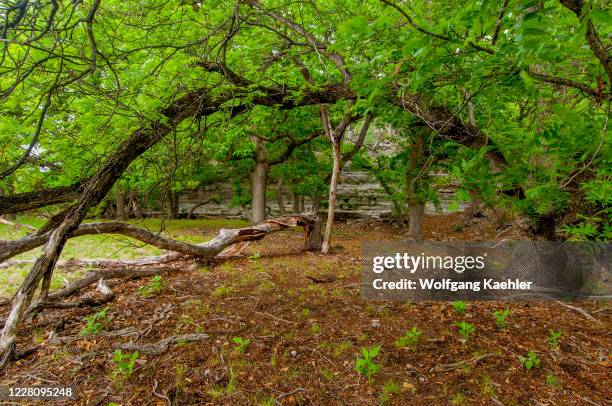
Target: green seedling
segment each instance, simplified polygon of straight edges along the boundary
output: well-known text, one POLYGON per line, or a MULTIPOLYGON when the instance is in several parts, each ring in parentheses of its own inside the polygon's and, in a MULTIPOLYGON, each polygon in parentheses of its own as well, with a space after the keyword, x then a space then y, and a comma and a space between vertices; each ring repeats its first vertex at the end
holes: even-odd
POLYGON ((558 349, 559 339, 563 334, 561 331, 556 331, 553 329, 549 329, 548 343, 549 343, 551 349, 555 350, 558 349))
POLYGON ((396 382, 392 381, 387 381, 383 386, 382 391, 379 397, 379 401, 382 406, 391 400, 391 395, 399 393, 400 391, 399 385, 396 382))
POLYGON ((150 283, 146 285, 139 288, 138 290, 141 295, 146 298, 153 296, 158 294, 165 289, 166 283, 160 275, 158 275, 151 278, 150 283))
POLYGON ((239 353, 244 353, 250 345, 251 344, 251 340, 249 339, 245 339, 241 337, 235 337, 231 340, 237 345, 234 348, 235 351, 239 353))
POLYGON ((370 384, 372 383, 372 378, 380 369, 382 365, 374 363, 374 359, 380 351, 381 347, 379 346, 375 346, 370 348, 362 347, 361 352, 362 358, 357 357, 356 363, 355 370, 361 374, 365 376, 370 384))
POLYGON ((461 315, 465 314, 466 311, 468 307, 467 303, 463 301, 455 301, 451 303, 451 304, 453 308, 457 313, 461 315))
POLYGON ((502 310, 495 310, 493 313, 495 320, 497 326, 500 330, 505 328, 507 326, 506 322, 506 318, 511 314, 510 310, 506 309, 502 310))
POLYGON ((538 357, 536 353, 532 351, 529 351, 526 357, 523 356, 519 356, 519 361, 520 365, 524 366, 527 370, 530 370, 534 368, 539 368, 541 361, 538 357))
POLYGON ((406 331, 402 337, 395 341, 395 346, 398 348, 403 348, 408 346, 415 350, 416 350, 420 337, 423 333, 414 325, 411 330, 406 331))
POLYGON ((93 314, 85 317, 86 325, 80 332, 80 335, 85 336, 90 335, 94 335, 104 330, 108 330, 108 324, 112 318, 107 316, 109 308, 108 306, 93 314))
POLYGON ((462 322, 456 323, 454 324, 458 326, 459 329, 458 332, 461 337, 465 340, 468 340, 473 333, 475 333, 475 327, 470 323, 463 321, 462 322))
POLYGON ((130 354, 130 353, 123 354, 121 350, 117 349, 114 353, 112 361, 116 364, 116 370, 112 373, 116 376, 120 376, 128 380, 132 375, 135 366, 135 362, 139 355, 138 351, 136 351, 130 354))

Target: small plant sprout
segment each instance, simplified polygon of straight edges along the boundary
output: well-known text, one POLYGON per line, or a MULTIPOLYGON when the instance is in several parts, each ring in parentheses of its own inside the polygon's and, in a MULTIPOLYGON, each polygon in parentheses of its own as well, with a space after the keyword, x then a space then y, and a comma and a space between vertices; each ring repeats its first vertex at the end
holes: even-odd
POLYGON ((467 303, 463 301, 453 301, 451 304, 453 308, 457 313, 461 315, 465 314, 466 311, 468 307, 467 303))
POLYGON ((240 337, 235 337, 231 340, 237 345, 234 348, 236 352, 240 353, 244 353, 250 345, 251 344, 251 340, 240 337))
POLYGON ((472 324, 468 322, 462 321, 454 324, 458 326, 459 329, 458 332, 461 337, 465 340, 468 340, 473 333, 475 333, 475 328, 472 324))
POLYGON ((380 369, 382 365, 374 363, 374 359, 380 351, 381 347, 379 346, 375 346, 370 348, 362 347, 361 352, 362 358, 357 357, 356 363, 355 370, 366 377, 368 379, 368 383, 372 384, 372 378, 380 369))
POLYGON ((383 386, 382 390, 379 397, 379 401, 381 405, 383 405, 390 401, 391 397, 391 395, 399 393, 400 391, 399 385, 396 382, 392 381, 387 381, 383 386))
POLYGON ((493 313, 497 327, 499 330, 506 328, 507 324, 506 323, 506 319, 510 314, 510 310, 506 309, 502 310, 495 310, 493 313))
POLYGON ((556 377, 553 373, 549 373, 546 377, 546 382, 549 387, 559 389, 563 386, 562 385, 560 379, 556 377))
POLYGON ((116 364, 116 370, 112 373, 116 376, 120 376, 128 380, 132 375, 136 359, 137 359, 139 355, 138 351, 131 353, 123 354, 121 350, 117 349, 114 353, 112 361, 116 364))
POLYGON ((519 356, 518 360, 519 360, 520 365, 524 366, 527 370, 530 370, 534 368, 539 368, 541 361, 538 357, 536 353, 532 351, 528 352, 528 353, 526 357, 522 356, 519 356))
POLYGON ((413 326, 412 329, 406 331, 402 337, 395 341, 395 346, 398 348, 403 348, 409 346, 415 351, 417 347, 420 337, 423 333, 415 326, 413 326))
POLYGON ((562 335, 563 334, 561 331, 557 331, 553 329, 549 329, 548 343, 549 343, 551 349, 556 350, 558 349, 559 339, 562 335))
POLYGON ((166 283, 160 275, 152 277, 148 284, 139 288, 138 290, 142 297, 147 298, 158 294, 164 290, 166 286, 166 283))
POLYGON ((79 334, 84 336, 97 334, 101 331, 108 329, 108 324, 112 318, 107 316, 109 308, 108 306, 93 314, 85 317, 86 325, 79 334))

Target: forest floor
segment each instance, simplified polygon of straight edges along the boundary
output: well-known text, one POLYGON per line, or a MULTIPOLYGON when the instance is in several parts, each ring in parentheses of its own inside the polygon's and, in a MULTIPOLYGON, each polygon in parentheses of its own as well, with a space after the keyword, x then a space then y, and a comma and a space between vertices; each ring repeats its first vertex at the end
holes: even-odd
MULTIPOLYGON (((155 281, 151 277, 112 285, 115 295, 97 334, 82 335, 86 318, 100 309, 46 310, 21 330, 17 349, 44 342, 40 350, 6 367, 0 374, 0 385, 75 385, 77 398, 63 404, 111 405, 196 404, 370 405, 375 404, 410 405, 605 405, 611 399, 612 351, 610 303, 586 301, 572 304, 591 313, 599 322, 590 321, 582 313, 554 302, 470 302, 464 315, 457 313, 449 302, 367 302, 360 292, 362 241, 401 239, 399 231, 385 225, 339 225, 335 228, 334 249, 330 255, 300 251, 303 230, 285 230, 250 245, 245 256, 205 266, 189 263, 155 281), (153 343, 167 337, 191 333, 207 333, 208 340, 192 342, 178 341, 159 355, 139 354, 131 374, 121 374, 119 364, 113 361, 113 351, 119 343, 153 343), (382 367, 370 382, 354 370, 361 349, 378 345, 383 348, 373 361, 382 367), (397 348, 394 342, 415 325, 423 332, 416 348, 397 348), (517 360, 532 350, 541 361, 540 366, 527 371, 517 360), (461 340, 454 323, 462 321, 474 324, 475 332, 467 341, 461 340), (491 313, 501 309, 510 309, 506 327, 499 330, 491 313), (549 329, 562 332, 557 349, 550 348, 549 329), (66 340, 47 340, 48 333, 58 325, 64 325, 56 333, 66 340), (330 282, 316 284, 306 275, 338 278, 330 282)), ((127 244, 125 239, 88 235, 69 242, 67 256, 98 257, 102 254, 123 258, 155 254, 155 249, 127 244)), ((428 239, 492 240, 496 235, 495 227, 486 220, 458 232, 459 215, 427 216, 424 231, 428 239)), ((195 243, 207 240, 222 227, 240 227, 240 221, 184 220, 170 223, 166 234, 195 243)), ((24 269, 1 270, 4 297, 12 292, 24 269)), ((63 278, 71 279, 85 270, 63 270, 54 286, 61 286, 63 278)), ((3 315, 9 310, 5 304, 0 310, 3 315)))

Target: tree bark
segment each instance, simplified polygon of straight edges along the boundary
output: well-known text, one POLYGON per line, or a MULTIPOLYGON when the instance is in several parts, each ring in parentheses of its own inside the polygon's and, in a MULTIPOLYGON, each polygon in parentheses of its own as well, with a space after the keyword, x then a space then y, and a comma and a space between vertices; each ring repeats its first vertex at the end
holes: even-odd
POLYGON ((116 219, 119 221, 123 221, 126 219, 126 215, 125 196, 126 198, 125 192, 121 191, 116 194, 116 219))
POLYGON ((255 145, 255 150, 254 154, 255 166, 252 176, 252 197, 251 220, 251 224, 258 224, 262 222, 266 219, 266 207, 267 209, 266 194, 269 168, 270 164, 267 158, 264 142, 257 137, 253 136, 251 138, 255 145))
POLYGON ((129 193, 129 210, 131 210, 135 218, 141 218, 142 216, 139 203, 138 200, 138 194, 136 190, 132 189, 129 193))
POLYGON ((276 199, 280 214, 281 215, 286 215, 286 211, 283 199, 282 189, 283 183, 283 178, 279 176, 278 180, 277 180, 275 192, 276 192, 276 199))
POLYGON ((292 211, 294 214, 298 214, 300 213, 299 196, 296 192, 292 192, 291 196, 292 198, 292 211))
POLYGON ((257 161, 254 172, 252 174, 252 199, 251 222, 253 224, 258 224, 266 220, 266 194, 269 165, 267 161, 257 161))
POLYGON ((329 253, 331 246, 331 236, 335 214, 336 197, 337 187, 341 170, 340 165, 341 158, 340 149, 340 142, 335 142, 332 144, 333 152, 333 164, 332 175, 330 183, 330 188, 328 200, 328 207, 326 227, 321 251, 326 254, 329 253))
POLYGON ((166 213, 166 217, 169 219, 178 219, 178 194, 174 193, 169 186, 164 193, 164 205, 166 213))
POLYGON ((423 181, 427 174, 427 168, 425 168, 425 130, 417 130, 416 134, 412 135, 412 140, 409 153, 409 160, 406 171, 407 198, 409 210, 409 223, 408 238, 419 241, 423 239, 422 230, 422 225, 425 203, 425 199, 422 195, 423 189, 423 181))
POLYGON ((409 227, 407 237, 411 239, 419 241, 423 240, 423 236, 422 227, 424 212, 425 204, 422 202, 417 202, 409 204, 409 227))

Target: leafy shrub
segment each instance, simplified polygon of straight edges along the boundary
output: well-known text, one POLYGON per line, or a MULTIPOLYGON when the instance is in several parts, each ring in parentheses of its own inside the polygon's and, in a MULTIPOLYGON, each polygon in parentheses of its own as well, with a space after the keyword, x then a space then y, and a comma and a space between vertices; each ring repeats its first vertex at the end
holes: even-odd
POLYGON ((362 358, 357 357, 356 363, 355 370, 366 377, 369 383, 372 383, 372 378, 380 369, 382 365, 374 363, 374 359, 380 351, 381 347, 379 346, 375 346, 370 348, 362 347, 361 352, 362 358))
POLYGON ((422 333, 416 326, 413 326, 411 330, 406 331, 402 337, 395 341, 395 346, 398 348, 403 348, 409 346, 415 351, 419 340, 422 333))

